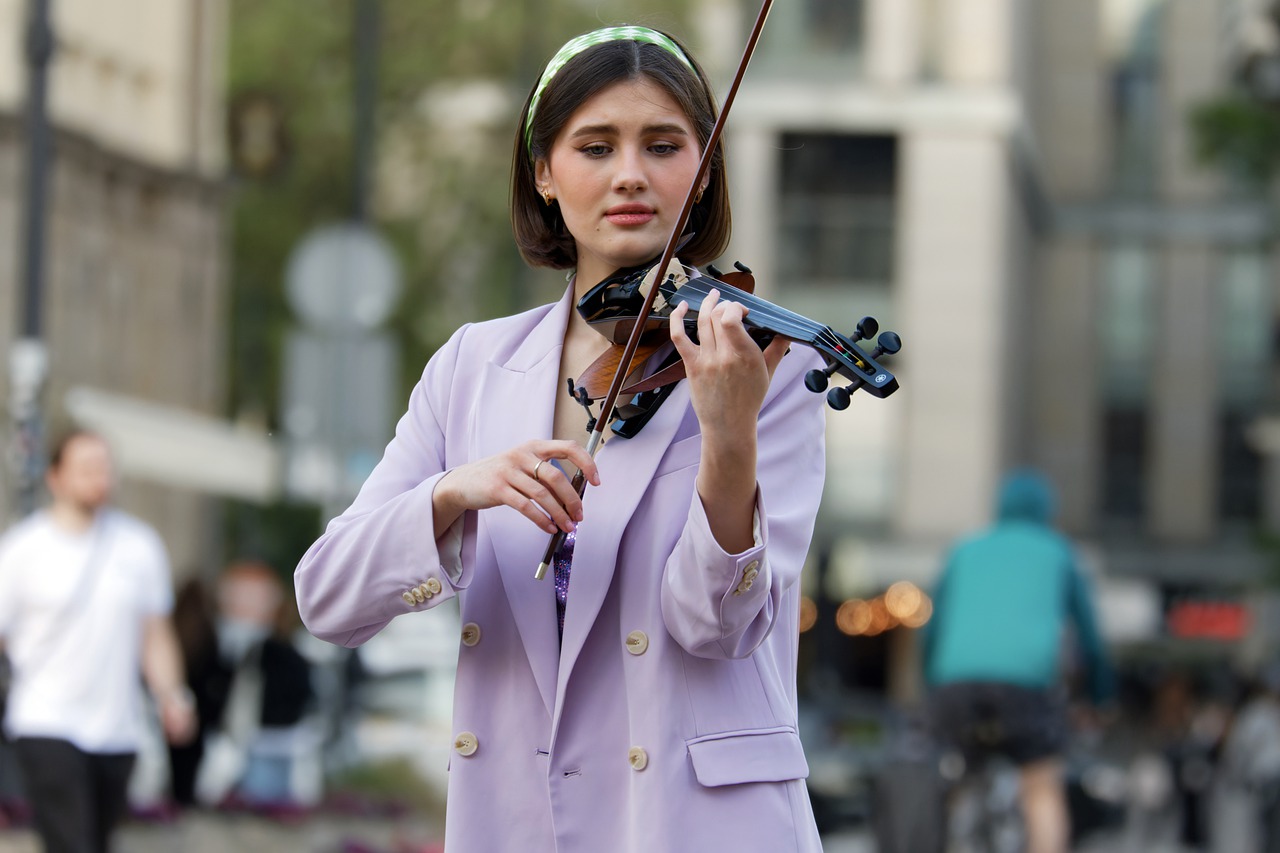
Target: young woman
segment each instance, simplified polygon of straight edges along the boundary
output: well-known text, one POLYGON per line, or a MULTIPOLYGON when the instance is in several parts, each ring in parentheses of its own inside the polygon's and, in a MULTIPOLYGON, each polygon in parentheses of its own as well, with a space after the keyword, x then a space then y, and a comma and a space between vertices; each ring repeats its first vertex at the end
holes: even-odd
MULTIPOLYGON (((295 574, 301 613, 310 631, 335 643, 358 646, 395 618, 458 598, 462 618, 446 828, 449 853, 679 851, 820 851, 804 781, 808 770, 797 733, 795 674, 800 576, 822 491, 824 468, 822 399, 803 388, 802 374, 817 361, 776 341, 762 352, 744 331, 742 306, 709 298, 697 316, 698 343, 683 334, 684 307, 674 311, 671 338, 689 374, 636 437, 607 439, 594 460, 585 452, 585 413, 563 390, 610 344, 571 309, 581 294, 619 269, 657 260, 692 182, 717 109, 704 75, 687 51, 668 35, 636 26, 603 29, 570 41, 554 56, 526 103, 516 135, 511 194, 516 240, 530 264, 577 271, 560 302, 507 318, 462 327, 429 362, 384 457, 354 503, 305 555, 295 574), (555 579, 533 579, 551 533, 569 533, 555 560, 555 579), (581 500, 569 485, 576 466, 592 484, 581 500)), ((698 265, 715 259, 729 240, 729 209, 722 152, 718 154, 697 206, 681 260, 698 265)))

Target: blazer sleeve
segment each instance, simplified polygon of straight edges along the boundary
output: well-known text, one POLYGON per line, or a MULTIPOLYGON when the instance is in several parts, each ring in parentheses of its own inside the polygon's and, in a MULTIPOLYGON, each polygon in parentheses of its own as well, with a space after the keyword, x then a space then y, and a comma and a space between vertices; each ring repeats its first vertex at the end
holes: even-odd
POLYGON ((727 659, 747 657, 757 649, 779 620, 783 597, 798 581, 808 552, 825 478, 825 412, 821 397, 808 391, 801 380, 804 371, 816 364, 816 359, 799 357, 793 352, 778 368, 758 421, 756 520, 758 534, 755 546, 737 555, 726 554, 712 535, 702 502, 695 492, 685 526, 665 567, 661 593, 662 612, 667 629, 686 651, 701 658, 727 659))
POLYGON ((438 540, 434 539, 432 494, 445 469, 445 423, 460 347, 467 327, 463 327, 429 361, 380 463, 366 481, 352 505, 329 525, 300 561, 294 576, 300 615, 308 630, 319 638, 352 648, 368 640, 397 615, 431 608, 451 598, 470 583, 470 568, 461 564, 462 518, 438 540))

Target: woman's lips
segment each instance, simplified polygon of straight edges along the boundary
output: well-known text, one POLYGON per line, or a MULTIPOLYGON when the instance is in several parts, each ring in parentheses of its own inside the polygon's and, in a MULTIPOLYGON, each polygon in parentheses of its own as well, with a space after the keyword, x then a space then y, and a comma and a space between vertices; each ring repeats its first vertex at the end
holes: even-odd
POLYGON ((612 224, 622 226, 629 226, 642 225, 652 220, 656 214, 652 209, 641 205, 619 205, 606 211, 605 218, 612 224))

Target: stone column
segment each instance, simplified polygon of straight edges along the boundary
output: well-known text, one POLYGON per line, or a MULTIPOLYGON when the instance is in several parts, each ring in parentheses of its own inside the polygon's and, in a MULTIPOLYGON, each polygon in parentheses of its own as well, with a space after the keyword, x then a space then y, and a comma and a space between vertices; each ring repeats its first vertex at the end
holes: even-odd
POLYGON ((1213 248, 1203 244, 1182 243, 1169 245, 1163 252, 1157 341, 1154 362, 1154 396, 1150 410, 1148 469, 1148 529, 1157 540, 1173 543, 1202 543, 1214 534, 1217 498, 1218 433, 1216 387, 1218 381, 1211 283, 1217 271, 1213 248))
MULTIPOLYGON (((1169 543, 1200 543, 1214 536, 1217 516, 1218 412, 1213 283, 1220 272, 1216 246, 1192 238, 1168 242, 1161 255, 1159 313, 1149 430, 1147 525, 1154 538, 1169 543)), ((1166 6, 1162 35, 1166 47, 1160 72, 1163 86, 1160 190, 1163 200, 1183 207, 1211 202, 1218 193, 1218 182, 1211 170, 1195 167, 1185 109, 1216 92, 1221 82, 1220 41, 1212 37, 1220 23, 1221 0, 1174 0, 1166 6)))
POLYGON ((1032 463, 1041 468, 1057 485, 1060 502, 1060 520, 1065 529, 1076 531, 1088 530, 1096 512, 1103 455, 1101 445, 1101 404, 1096 326, 1098 306, 1097 255, 1090 239, 1062 237, 1042 249, 1037 277, 1029 284, 1033 288, 1031 396, 1032 463))
POLYGON ((935 0, 938 61, 938 76, 947 84, 963 86, 1007 85, 1013 82, 1015 58, 1015 17, 1013 7, 1014 0, 935 0))
POLYGON ((906 86, 917 82, 921 73, 922 57, 926 20, 921 0, 866 0, 864 8, 865 40, 865 74, 869 84, 881 86, 906 86))
POLYGON ((750 267, 755 275, 759 294, 767 298, 776 281, 777 205, 779 158, 777 128, 754 124, 740 127, 733 132, 726 145, 731 195, 733 202, 733 235, 731 244, 724 257, 728 261, 738 260, 750 267))
POLYGON ((1003 466, 1007 419, 1002 411, 1011 397, 1006 381, 1009 336, 1006 321, 1009 281, 1008 246, 1011 205, 1007 146, 997 132, 960 131, 937 128, 903 135, 900 151, 900 221, 898 315, 905 347, 894 363, 904 385, 892 401, 902 408, 904 452, 897 525, 901 532, 926 538, 949 537, 989 521, 995 483, 1003 466))

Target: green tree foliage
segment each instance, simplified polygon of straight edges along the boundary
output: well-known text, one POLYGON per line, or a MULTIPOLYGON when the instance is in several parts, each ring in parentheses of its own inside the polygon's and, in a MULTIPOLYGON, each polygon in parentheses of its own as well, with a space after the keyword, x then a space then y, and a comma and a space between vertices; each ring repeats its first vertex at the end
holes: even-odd
POLYGON ((1232 94, 1204 103, 1193 110, 1190 118, 1197 156, 1202 162, 1216 166, 1245 186, 1267 186, 1280 166, 1280 113, 1273 107, 1247 95, 1232 94))
MULTIPOLYGON (((404 271, 404 297, 393 324, 403 348, 405 396, 425 359, 459 323, 523 308, 558 292, 559 278, 524 270, 512 245, 506 207, 511 138, 520 105, 549 55, 571 35, 608 23, 636 22, 688 33, 681 17, 685 4, 669 0, 649 0, 643 10, 617 0, 380 0, 380 44, 376 64, 376 150, 370 216, 396 248, 404 271)), ((350 217, 353 206, 353 33, 355 0, 231 0, 227 99, 232 108, 252 97, 273 104, 281 120, 281 158, 276 168, 253 174, 242 168, 235 176, 231 233, 233 312, 231 355, 232 410, 238 414, 255 413, 271 424, 278 409, 280 347, 292 319, 282 291, 288 254, 311 228, 350 217)))

